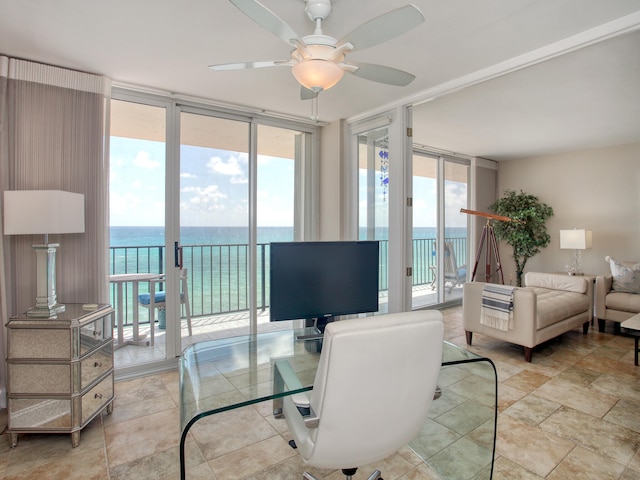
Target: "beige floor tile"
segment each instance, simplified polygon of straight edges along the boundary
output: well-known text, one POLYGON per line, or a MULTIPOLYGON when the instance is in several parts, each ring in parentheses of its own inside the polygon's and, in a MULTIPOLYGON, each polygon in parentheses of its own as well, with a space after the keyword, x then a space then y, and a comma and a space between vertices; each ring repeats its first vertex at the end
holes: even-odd
POLYGON ((626 466, 630 462, 640 447, 640 434, 628 429, 567 407, 562 407, 539 425, 545 431, 574 442, 596 453, 609 458, 626 466))
POLYGON ((523 370, 509 377, 509 378, 502 382, 502 385, 508 385, 527 393, 531 392, 551 379, 549 376, 527 370, 523 370))
POLYGON ((245 478, 266 469, 271 465, 276 464, 297 455, 297 452, 293 449, 278 435, 277 435, 211 460, 209 464, 216 478, 232 480, 245 478))
POLYGON ((546 477, 571 450, 576 447, 574 443, 505 415, 499 418, 498 430, 497 453, 530 471, 542 477, 546 477))
POLYGON ((617 480, 624 471, 625 467, 609 459, 578 446, 568 454, 547 478, 547 480, 565 480, 570 479, 591 480, 617 480))
POLYGON ((560 404, 535 395, 531 394, 517 402, 504 411, 505 414, 530 425, 537 426, 554 412, 560 408, 560 404))
POLYGON ((45 462, 38 462, 38 466, 30 466, 24 465, 23 468, 14 468, 7 471, 3 477, 3 480, 55 480, 63 479, 68 480, 104 480, 109 478, 107 462, 104 453, 104 449, 93 449, 84 451, 81 456, 75 455, 61 455, 55 458, 50 458, 45 462))
POLYGON ((493 476, 494 479, 498 480, 541 480, 544 478, 527 470, 517 463, 513 462, 502 456, 498 456, 495 461, 493 476))
POLYGON ((199 445, 206 459, 211 460, 278 435, 277 431, 252 407, 245 407, 204 418, 196 423, 191 430, 193 437, 199 445))
POLYGON ((535 395, 564 405, 600 418, 604 416, 615 404, 619 400, 615 397, 592 389, 588 389, 563 380, 559 378, 555 378, 541 386, 534 391, 535 395))
POLYGON ((179 445, 180 433, 178 408, 135 418, 125 422, 111 424, 104 429, 108 456, 111 468, 159 453, 179 445))
POLYGON ((604 420, 619 426, 632 430, 637 433, 640 433, 640 404, 623 400, 621 400, 605 415, 604 420))

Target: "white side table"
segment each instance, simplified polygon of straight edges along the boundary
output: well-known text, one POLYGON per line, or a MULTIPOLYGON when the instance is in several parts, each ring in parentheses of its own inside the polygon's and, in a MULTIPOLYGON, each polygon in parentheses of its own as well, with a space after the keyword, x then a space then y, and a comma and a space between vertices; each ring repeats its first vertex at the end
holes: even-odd
POLYGON ((634 336, 635 343, 634 352, 634 363, 636 367, 639 364, 638 359, 639 350, 640 334, 640 314, 636 314, 628 319, 621 323, 621 328, 626 329, 630 335, 634 336))

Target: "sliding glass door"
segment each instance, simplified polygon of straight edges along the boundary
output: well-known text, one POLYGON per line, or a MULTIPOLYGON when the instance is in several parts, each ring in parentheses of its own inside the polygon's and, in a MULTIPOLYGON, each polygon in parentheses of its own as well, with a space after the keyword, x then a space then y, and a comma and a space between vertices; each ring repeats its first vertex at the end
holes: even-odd
MULTIPOLYGON (((269 246, 271 242, 312 239, 313 222, 310 217, 313 203, 310 170, 316 128, 273 119, 217 111, 197 105, 182 105, 156 97, 116 92, 112 101, 111 188, 112 274, 153 274, 163 277, 152 285, 167 301, 151 311, 138 301, 137 293, 148 293, 151 285, 146 277, 134 286, 130 281, 124 287, 122 314, 124 338, 132 340, 116 352, 116 368, 127 376, 173 364, 187 344, 211 338, 291 326, 291 322, 269 324, 269 246), (137 321, 138 333, 133 333, 137 321)), ((116 305, 117 286, 114 282, 112 302, 116 305)))
POLYGON ((365 132, 356 136, 358 163, 358 240, 378 240, 380 245, 379 274, 379 313, 388 312, 389 224, 389 208, 388 193, 390 179, 389 174, 389 132, 387 126, 365 132))
POLYGON ((468 217, 459 211, 468 206, 468 161, 444 157, 416 149, 413 155, 412 169, 413 175, 413 231, 412 238, 413 276, 412 309, 458 300, 462 298, 462 286, 469 275, 467 229, 468 217))
MULTIPOLYGON (((114 358, 116 367, 121 369, 166 360, 166 335, 156 330, 152 344, 149 310, 139 306, 137 295, 149 292, 150 284, 145 274, 162 274, 166 272, 165 233, 165 209, 166 129, 167 107, 160 102, 141 103, 131 100, 112 99, 111 103, 110 172, 110 279, 111 302, 116 308, 117 325, 114 331, 116 346, 114 358)), ((160 291, 163 287, 163 283, 158 283, 153 286, 160 291)), ((159 313, 155 311, 155 319, 159 320, 159 313)))
POLYGON ((179 234, 179 261, 186 276, 189 295, 192 332, 190 338, 186 317, 181 320, 182 346, 202 339, 204 333, 213 335, 222 331, 249 326, 249 301, 250 297, 248 268, 249 248, 249 141, 250 123, 244 121, 182 111, 180 115, 179 234), (231 316, 236 316, 233 325, 226 321, 231 316))

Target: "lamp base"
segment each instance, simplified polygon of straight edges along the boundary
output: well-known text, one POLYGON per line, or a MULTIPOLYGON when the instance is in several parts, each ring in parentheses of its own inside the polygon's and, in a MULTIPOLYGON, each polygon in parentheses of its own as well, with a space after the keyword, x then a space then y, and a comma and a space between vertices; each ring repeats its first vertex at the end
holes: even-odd
POLYGON ((37 306, 29 308, 26 312, 26 316, 30 317, 39 318, 48 318, 57 316, 59 314, 64 312, 66 308, 64 304, 56 304, 49 307, 37 307, 37 306))

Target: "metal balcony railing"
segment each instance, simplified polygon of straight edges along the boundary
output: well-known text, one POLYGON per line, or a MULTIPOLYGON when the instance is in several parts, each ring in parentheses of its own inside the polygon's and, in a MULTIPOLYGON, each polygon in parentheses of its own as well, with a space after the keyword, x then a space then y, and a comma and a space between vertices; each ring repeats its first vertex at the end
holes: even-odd
MULTIPOLYGON (((183 266, 188 268, 188 276, 191 312, 193 317, 234 313, 249 310, 249 253, 247 244, 212 245, 183 245, 183 266)), ((110 274, 139 273, 164 273, 165 246, 126 246, 110 247, 110 274)), ((413 239, 413 287, 433 284, 436 270, 436 239, 413 239)), ((257 296, 259 309, 268 309, 269 259, 269 244, 257 244, 257 296)), ((380 274, 379 281, 380 291, 386 291, 388 287, 388 241, 382 240, 380 244, 380 274)), ((130 285, 124 284, 124 313, 125 325, 130 325, 132 315, 127 315, 136 306, 130 285)), ((452 244, 459 266, 466 263, 466 238, 446 238, 452 244)), ((115 286, 112 285, 110 294, 112 305, 115 300, 115 286)), ((147 288, 146 284, 140 283, 140 293, 145 293, 147 288)))

